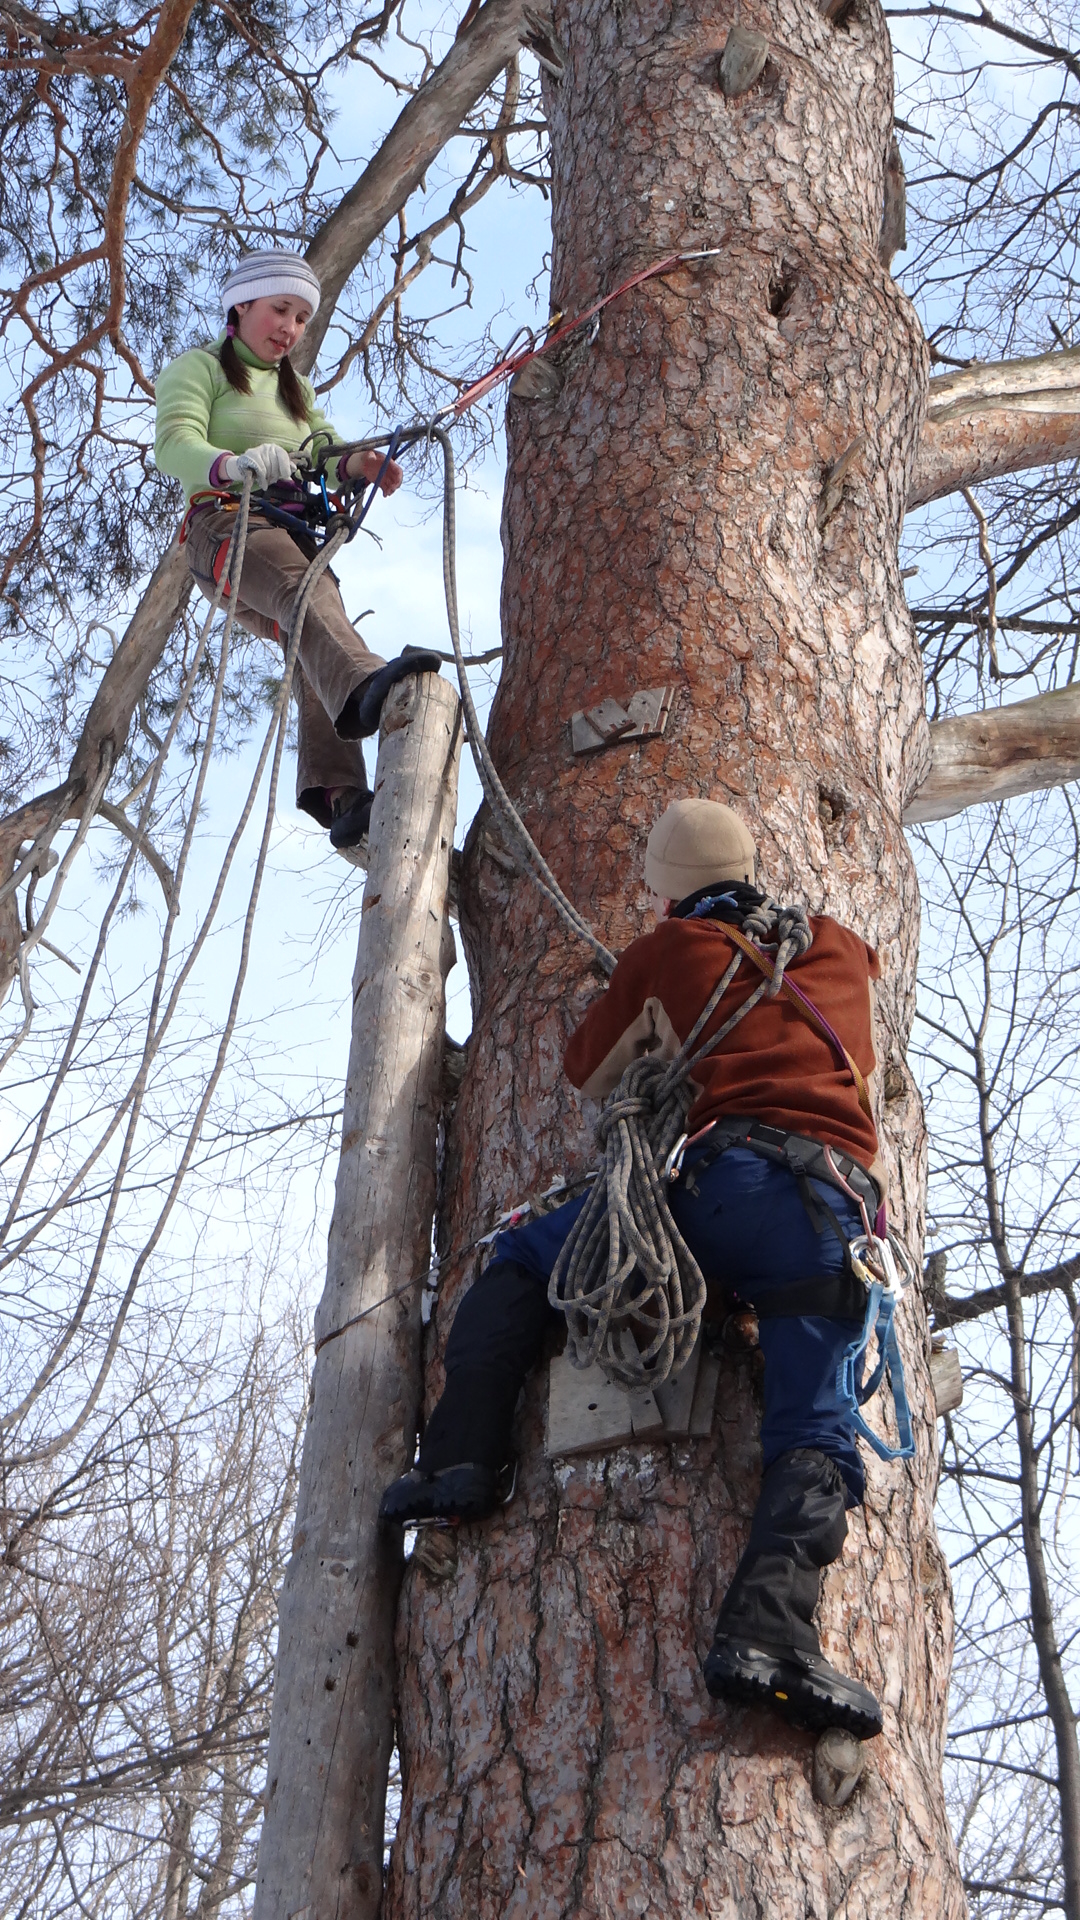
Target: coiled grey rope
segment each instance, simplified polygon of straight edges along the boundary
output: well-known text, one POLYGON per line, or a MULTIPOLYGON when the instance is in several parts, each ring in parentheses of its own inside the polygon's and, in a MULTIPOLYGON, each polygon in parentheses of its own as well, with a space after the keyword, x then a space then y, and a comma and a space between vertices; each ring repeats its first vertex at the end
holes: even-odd
POLYGON ((789 960, 809 949, 812 936, 804 909, 766 901, 743 919, 743 931, 760 941, 775 936, 779 946, 772 979, 763 978, 714 1036, 695 1049, 695 1044, 732 981, 744 956, 737 951, 674 1059, 667 1063, 650 1054, 631 1063, 603 1108, 596 1129, 604 1164, 560 1253, 549 1283, 549 1302, 567 1317, 569 1360, 579 1369, 597 1363, 609 1379, 632 1392, 660 1384, 682 1371, 698 1338, 706 1294, 705 1280, 670 1211, 663 1167, 680 1140, 695 1094, 689 1083, 692 1068, 718 1046, 764 997, 776 997, 789 960))

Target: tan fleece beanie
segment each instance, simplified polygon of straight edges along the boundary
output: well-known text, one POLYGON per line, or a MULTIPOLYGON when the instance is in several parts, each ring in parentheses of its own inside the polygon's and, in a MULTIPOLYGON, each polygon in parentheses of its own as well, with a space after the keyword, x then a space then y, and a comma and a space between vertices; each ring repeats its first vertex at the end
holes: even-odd
POLYGON ((726 805, 701 798, 685 798, 671 804, 653 827, 647 843, 645 859, 645 883, 660 897, 678 901, 714 882, 727 881, 754 883, 756 847, 744 822, 726 805))

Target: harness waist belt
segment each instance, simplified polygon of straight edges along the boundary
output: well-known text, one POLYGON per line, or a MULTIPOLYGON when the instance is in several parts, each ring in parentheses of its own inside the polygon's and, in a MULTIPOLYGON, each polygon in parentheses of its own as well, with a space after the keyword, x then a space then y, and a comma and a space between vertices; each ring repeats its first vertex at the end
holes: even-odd
POLYGON ((713 1123, 701 1140, 701 1155, 696 1140, 688 1149, 688 1155, 693 1154, 695 1166, 708 1165, 731 1145, 742 1144, 789 1169, 838 1187, 837 1172, 866 1203, 872 1214, 878 1210, 882 1196, 877 1183, 868 1170, 846 1153, 834 1147, 827 1148, 815 1139, 769 1126, 752 1116, 725 1115, 713 1123))

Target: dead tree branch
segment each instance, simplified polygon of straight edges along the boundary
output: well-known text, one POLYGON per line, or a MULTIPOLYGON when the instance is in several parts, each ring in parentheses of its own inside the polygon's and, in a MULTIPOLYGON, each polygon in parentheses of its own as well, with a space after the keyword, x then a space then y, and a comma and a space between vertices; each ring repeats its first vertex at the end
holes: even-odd
POLYGON ((926 418, 908 498, 909 509, 993 478, 1080 457, 1080 347, 988 366, 978 365, 930 381, 926 418))
POLYGON ((930 773, 905 808, 905 824, 922 824, 947 818, 971 806, 1056 786, 1080 777, 1080 686, 1071 686, 1001 708, 984 710, 932 723, 930 730, 933 758, 930 773))

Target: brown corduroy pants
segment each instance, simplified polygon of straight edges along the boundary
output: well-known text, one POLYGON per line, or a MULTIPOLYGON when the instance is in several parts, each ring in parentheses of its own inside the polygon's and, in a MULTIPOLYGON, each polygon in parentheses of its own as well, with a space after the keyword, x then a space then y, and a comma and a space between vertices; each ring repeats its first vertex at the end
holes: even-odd
MULTIPOLYGON (((298 709, 297 805, 326 827, 332 819, 325 792, 328 787, 364 789, 368 786, 361 742, 341 740, 334 728, 351 692, 386 662, 370 651, 347 617, 336 577, 329 568, 319 580, 306 614, 293 687, 298 709)), ((252 512, 235 618, 244 628, 258 636, 282 644, 293 602, 317 543, 263 520, 252 512)), ((185 548, 191 573, 204 596, 212 599, 236 518, 234 511, 201 508, 191 516, 185 548)))

